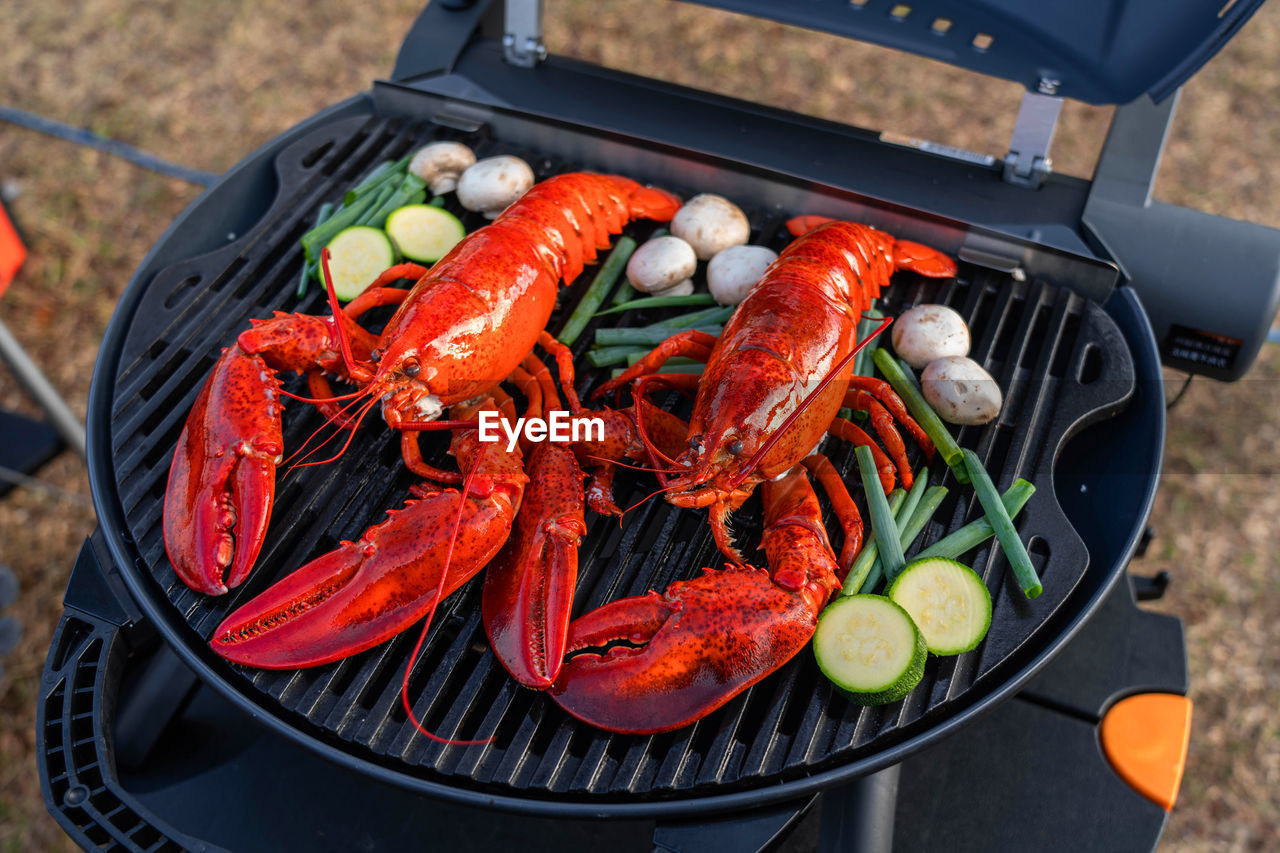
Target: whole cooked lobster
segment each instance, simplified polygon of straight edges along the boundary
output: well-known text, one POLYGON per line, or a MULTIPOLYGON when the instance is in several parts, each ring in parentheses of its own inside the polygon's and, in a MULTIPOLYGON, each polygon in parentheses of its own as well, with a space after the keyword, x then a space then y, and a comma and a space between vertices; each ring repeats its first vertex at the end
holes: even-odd
MULTIPOLYGON (((418 432, 432 427, 446 407, 465 424, 488 410, 514 420, 514 404, 497 386, 506 378, 538 384, 539 361, 529 358, 539 338, 555 352, 558 346, 545 331, 561 280, 572 281, 622 227, 636 217, 668 221, 680 205, 674 196, 623 177, 567 173, 537 184, 493 222, 465 239, 428 271, 410 263, 391 268, 343 310, 326 317, 279 313, 242 333, 221 355, 188 417, 172 463, 164 507, 164 540, 177 576, 197 591, 218 595, 245 580, 262 546, 270 519, 276 468, 282 457, 280 371, 305 372, 315 401, 333 424, 353 429, 379 403, 387 425, 400 431, 404 464, 428 481, 403 508, 367 530, 360 540, 315 559, 239 608, 216 629, 211 646, 226 658, 249 665, 279 668, 313 665, 343 657, 384 641, 429 611, 437 600, 478 572, 505 544, 527 489, 521 450, 479 441, 474 424, 455 430, 450 446, 462 472, 441 471, 422 460, 418 432), (371 334, 355 321, 378 305, 399 305, 380 335, 371 334), (324 375, 332 374, 359 387, 353 394, 335 398, 324 375), (406 276, 417 279, 410 291, 387 286, 406 276)), ((640 451, 637 441, 613 435, 616 453, 640 451)), ((609 421, 625 429, 631 420, 622 415, 609 421)))
MULTIPOLYGON (((679 727, 705 715, 789 661, 814 633, 817 616, 849 567, 861 540, 861 522, 852 499, 829 462, 814 450, 827 433, 875 448, 869 436, 836 414, 842 405, 867 411, 908 486, 910 473, 902 443, 879 400, 896 413, 930 454, 933 448, 892 391, 876 380, 851 379, 857 322, 898 268, 933 277, 954 276, 955 262, 933 249, 894 238, 869 226, 806 217, 792 228, 806 232, 784 250, 749 293, 718 338, 694 330, 669 339, 599 391, 604 394, 634 382, 633 394, 642 399, 649 383, 673 384, 671 377, 653 375, 673 355, 691 356, 707 363, 698 385, 685 451, 673 458, 651 445, 651 458, 668 466, 662 478, 667 501, 682 507, 710 507, 712 529, 719 548, 733 563, 657 592, 616 601, 578 618, 569 627, 566 660, 551 691, 556 703, 581 720, 614 731, 648 733, 679 727), (763 482, 766 522, 764 547, 772 573, 749 567, 730 539, 728 516, 763 482), (846 536, 839 561, 834 558, 802 465, 812 470, 829 494, 846 536)), ((880 453, 881 482, 887 493, 893 486, 894 464, 880 453)))

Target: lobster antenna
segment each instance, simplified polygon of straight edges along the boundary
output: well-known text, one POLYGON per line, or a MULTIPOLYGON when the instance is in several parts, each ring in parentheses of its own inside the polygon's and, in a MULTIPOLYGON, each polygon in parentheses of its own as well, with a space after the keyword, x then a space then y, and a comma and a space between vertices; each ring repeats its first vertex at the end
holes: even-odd
MULTIPOLYGON (((336 423, 338 432, 348 427, 338 423, 339 416, 346 415, 351 408, 360 404, 362 400, 356 399, 339 409, 332 415, 327 417, 306 439, 297 449, 283 461, 288 463, 304 451, 315 437, 327 426, 336 423)), ((337 435, 336 431, 310 452, 312 452, 332 440, 337 435)), ((359 420, 351 426, 353 430, 359 426, 359 420)), ((312 455, 308 452, 307 456, 312 455)))
POLYGON ((366 403, 357 413, 357 418, 346 441, 338 452, 328 459, 311 462, 305 462, 306 459, 331 441, 341 430, 336 432, 311 450, 297 462, 290 465, 289 470, 299 467, 311 467, 316 465, 329 464, 343 456, 354 438, 362 419, 379 400, 375 398, 366 403))
POLYGON ((455 518, 444 564, 431 606, 425 618, 422 630, 407 664, 401 686, 401 702, 407 718, 419 733, 431 740, 442 744, 467 746, 487 744, 493 742, 494 737, 478 740, 455 740, 444 738, 429 731, 420 723, 413 711, 408 697, 410 675, 426 638, 443 591, 445 580, 452 558, 466 506, 467 497, 475 475, 477 466, 473 464, 468 471, 461 488, 459 500, 459 509, 455 518))
POLYGON ((335 327, 339 340, 340 348, 344 363, 349 375, 354 377, 357 365, 353 357, 347 332, 345 326, 346 317, 339 304, 329 267, 330 252, 327 246, 321 250, 321 266, 335 327))
POLYGON ((362 390, 342 395, 338 395, 322 398, 307 397, 289 392, 279 388, 279 393, 283 396, 303 402, 315 404, 333 401, 338 401, 354 399, 358 397, 365 396, 366 392, 362 390))
POLYGON ((880 324, 861 341, 824 376, 815 389, 803 398, 797 407, 788 415, 779 428, 773 431, 739 473, 728 482, 729 489, 735 488, 745 480, 786 431, 803 412, 825 389, 834 379, 856 356, 862 349, 882 332, 893 321, 893 317, 885 317, 880 324))

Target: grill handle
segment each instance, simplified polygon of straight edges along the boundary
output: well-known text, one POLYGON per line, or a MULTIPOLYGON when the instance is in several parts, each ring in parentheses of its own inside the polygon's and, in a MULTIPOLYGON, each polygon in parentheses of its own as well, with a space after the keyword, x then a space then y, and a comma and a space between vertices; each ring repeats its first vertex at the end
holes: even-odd
POLYGON ((180 833, 155 814, 121 785, 118 772, 122 752, 142 758, 196 685, 194 677, 168 652, 156 656, 129 693, 135 701, 122 704, 121 687, 128 657, 158 643, 154 630, 131 602, 112 566, 97 532, 85 542, 75 564, 64 600, 64 610, 43 670, 37 716, 37 761, 46 808, 69 836, 85 850, 103 847, 131 851, 180 850, 217 851, 223 849, 180 833), (150 704, 149 710, 140 707, 139 697, 150 704))

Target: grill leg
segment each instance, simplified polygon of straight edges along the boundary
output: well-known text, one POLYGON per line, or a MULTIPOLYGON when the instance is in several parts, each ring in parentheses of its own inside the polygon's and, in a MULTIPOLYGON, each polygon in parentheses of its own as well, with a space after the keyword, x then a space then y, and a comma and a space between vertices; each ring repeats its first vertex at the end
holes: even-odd
POLYGON ((844 786, 826 791, 822 796, 820 853, 846 853, 851 850, 860 853, 890 853, 893 846, 893 833, 900 772, 900 765, 894 765, 881 771, 858 779, 844 786))
POLYGON ((85 454, 85 427, 78 417, 74 414, 48 380, 5 326, 0 322, 0 357, 10 368, 19 382, 47 414, 50 422, 67 444, 83 458, 85 454))

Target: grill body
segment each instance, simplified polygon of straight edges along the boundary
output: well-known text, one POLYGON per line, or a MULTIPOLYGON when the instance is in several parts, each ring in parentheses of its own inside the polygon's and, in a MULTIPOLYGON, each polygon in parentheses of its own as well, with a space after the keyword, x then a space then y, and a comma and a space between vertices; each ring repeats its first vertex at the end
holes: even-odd
MULTIPOLYGON (((618 171, 681 191, 721 191, 748 205, 758 242, 773 240, 785 216, 810 210, 868 222, 960 255, 963 274, 948 290, 900 276, 889 296, 890 309, 925 298, 951 302, 974 323, 975 351, 1007 389, 1010 406, 999 424, 960 435, 962 443, 977 447, 1002 486, 1025 475, 1052 496, 1054 460, 1067 437, 1091 421, 1115 414, 1136 392, 1130 344, 1106 311, 1085 295, 1109 295, 1115 272, 1094 260, 994 235, 958 221, 669 146, 589 131, 513 110, 469 110, 456 101, 381 85, 373 95, 334 108, 252 156, 185 214, 142 266, 112 324, 94 384, 91 431, 93 482, 106 544, 134 600, 188 665, 245 711, 330 758, 380 779, 437 796, 547 814, 614 815, 692 814, 789 799, 883 767, 947 734, 1016 690, 1066 642, 1118 575, 1125 553, 1097 563, 1053 500, 1033 502, 1025 524, 1040 535, 1032 549, 1046 578, 1046 595, 1029 604, 1010 597, 1002 558, 988 549, 976 564, 997 589, 997 615, 990 637, 976 653, 930 666, 926 683, 903 705, 862 711, 833 696, 809 660, 797 660, 708 719, 681 731, 649 738, 608 735, 576 724, 543 697, 515 687, 485 651, 475 582, 451 598, 441 610, 411 688, 428 726, 456 737, 497 737, 489 748, 442 747, 408 736, 395 691, 411 643, 404 637, 345 662, 293 674, 237 671, 206 650, 203 642, 225 612, 284 572, 360 531, 402 500, 411 481, 385 431, 365 429, 342 464, 282 482, 270 538, 253 579, 227 601, 203 599, 177 584, 163 555, 158 522, 168 459, 191 402, 218 351, 253 317, 295 307, 296 241, 318 203, 336 196, 368 166, 434 136, 464 138, 482 153, 523 153, 542 175, 574 168, 618 171), (996 268, 1012 253, 1024 280, 996 268)), ((598 519, 584 544, 577 612, 618 596, 661 587, 715 559, 701 516, 654 503, 621 528, 598 519)), ((972 506, 952 499, 923 539, 926 543, 964 522, 972 506)), ((294 446, 320 422, 305 406, 290 406, 285 440, 294 446)), ((1154 468, 1138 484, 1137 525, 1145 515, 1154 468)), ((620 476, 619 498, 644 485, 620 476)), ((561 301, 572 306, 588 274, 561 301)), ((301 310, 324 310, 314 293, 301 310)), ((748 538, 758 519, 743 515, 748 538)))

